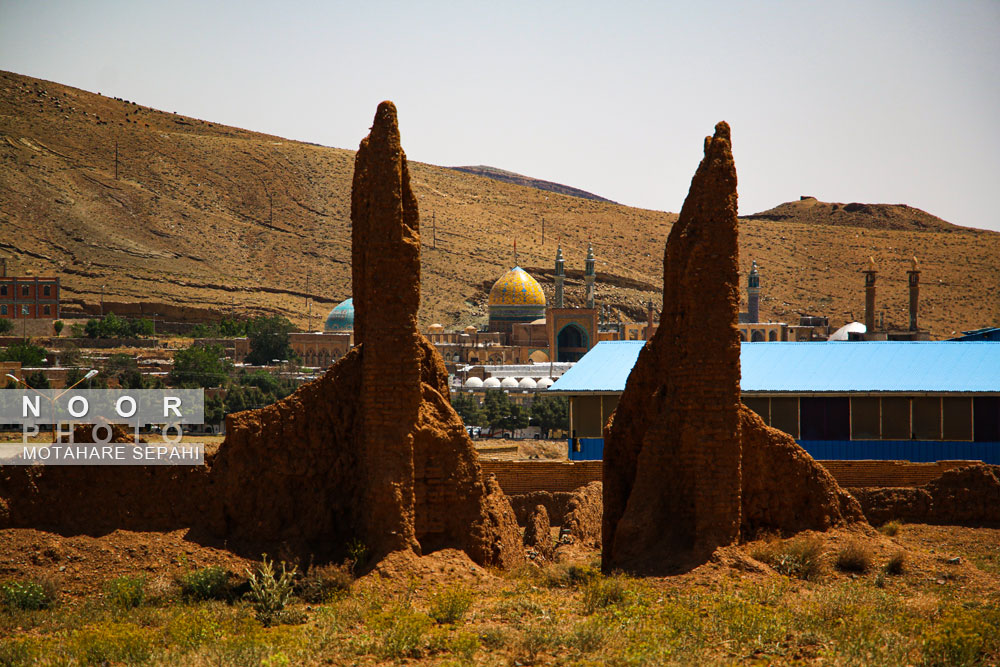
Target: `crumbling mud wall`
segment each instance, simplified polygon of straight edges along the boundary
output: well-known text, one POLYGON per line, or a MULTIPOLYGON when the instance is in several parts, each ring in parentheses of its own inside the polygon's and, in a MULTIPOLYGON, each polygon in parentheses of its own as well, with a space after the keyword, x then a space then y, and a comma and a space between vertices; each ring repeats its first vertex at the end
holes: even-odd
POLYGON ((544 558, 551 558, 554 546, 551 534, 551 525, 548 513, 544 505, 538 504, 529 515, 526 523, 523 540, 525 547, 531 548, 544 558))
POLYGON ((399 137, 395 106, 389 101, 378 106, 373 127, 357 153, 352 194, 353 285, 357 347, 331 367, 325 375, 271 406, 228 416, 227 438, 216 453, 210 470, 186 468, 77 468, 0 470, 0 526, 56 527, 64 531, 122 527, 140 530, 192 527, 191 536, 223 543, 229 548, 253 556, 265 551, 285 557, 319 562, 344 556, 349 542, 361 541, 374 563, 395 550, 420 554, 444 548, 461 548, 477 563, 508 567, 524 559, 521 534, 510 504, 493 478, 484 480, 472 443, 450 403, 445 367, 437 351, 416 330, 420 280, 418 214, 399 137))
POLYGON ((530 513, 539 505, 543 505, 546 509, 551 522, 555 525, 562 525, 567 511, 567 505, 573 496, 572 492, 533 491, 529 493, 517 494, 507 496, 514 511, 519 524, 524 526, 530 513))
POLYGON ((854 488, 849 490, 858 499, 866 517, 872 524, 879 525, 891 520, 952 525, 983 526, 1000 526, 1000 466, 995 465, 977 464, 945 471, 939 478, 917 488, 854 488))
POLYGON ((857 500, 841 488, 826 468, 819 464, 787 434, 767 426, 757 414, 740 404, 742 484, 742 509, 740 535, 742 539, 751 540, 768 533, 792 533, 804 530, 823 530, 848 521, 862 521, 864 517, 857 500))
POLYGON ((600 548, 603 505, 602 501, 603 487, 601 482, 592 482, 574 491, 567 506, 567 512, 562 525, 566 532, 576 543, 593 548, 600 548))
POLYGON ((738 264, 737 179, 728 125, 720 122, 704 144, 704 157, 695 174, 677 222, 670 231, 664 254, 664 307, 657 332, 638 357, 616 411, 605 429, 604 470, 603 567, 641 573, 666 573, 688 569, 706 561, 717 547, 735 542, 742 535, 764 529, 791 530, 823 528, 860 517, 860 511, 805 452, 741 410, 739 385, 738 264), (747 472, 755 473, 764 465, 799 475, 794 478, 779 478, 769 472, 763 480, 751 480, 744 496, 747 472), (801 499, 807 506, 793 506, 793 499, 801 499), (740 428, 747 428, 745 441, 740 428))

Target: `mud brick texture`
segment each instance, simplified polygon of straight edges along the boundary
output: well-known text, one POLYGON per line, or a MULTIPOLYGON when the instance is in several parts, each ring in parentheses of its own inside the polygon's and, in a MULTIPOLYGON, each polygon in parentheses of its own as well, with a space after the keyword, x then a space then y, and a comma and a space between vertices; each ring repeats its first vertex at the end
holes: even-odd
POLYGON ((619 569, 636 573, 663 574, 688 569, 706 561, 717 547, 737 542, 743 532, 743 512, 753 512, 752 531, 766 526, 777 529, 823 528, 849 520, 861 520, 860 509, 850 496, 843 497, 835 481, 795 444, 741 410, 739 382, 738 266, 737 176, 731 148, 730 127, 725 122, 716 125, 714 136, 705 138, 703 159, 694 176, 679 217, 668 237, 664 254, 663 312, 657 332, 640 354, 614 415, 605 428, 602 567, 607 571, 619 569), (742 447, 766 448, 747 459, 756 475, 758 462, 777 465, 777 470, 798 473, 808 467, 809 475, 790 477, 766 471, 767 480, 756 480, 743 498, 742 447), (787 493, 790 501, 775 504, 768 483, 776 493, 787 493), (804 499, 809 508, 794 508, 790 498, 804 499), (771 504, 767 507, 756 507, 761 500, 771 504))

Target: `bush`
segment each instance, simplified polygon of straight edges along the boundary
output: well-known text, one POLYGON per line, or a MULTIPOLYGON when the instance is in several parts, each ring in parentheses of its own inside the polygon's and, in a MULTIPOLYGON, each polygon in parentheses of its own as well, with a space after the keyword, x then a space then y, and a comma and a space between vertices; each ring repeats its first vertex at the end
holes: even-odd
POLYGON ((583 586, 583 595, 584 613, 590 614, 600 609, 619 604, 625 600, 625 587, 620 577, 611 577, 604 579, 596 578, 589 581, 583 586))
POLYGON ((843 572, 864 573, 870 569, 872 564, 872 557, 870 549, 862 543, 853 539, 838 551, 835 562, 837 568, 843 572))
POLYGON ((807 580, 817 579, 822 571, 822 544, 818 539, 801 537, 786 542, 774 541, 763 545, 754 550, 751 555, 756 559, 769 565, 781 574, 807 580))
POLYGON ((472 603, 473 597, 471 592, 464 588, 453 586, 432 595, 430 601, 429 616, 439 624, 448 624, 457 622, 465 615, 472 603))
POLYGON ((42 582, 34 581, 9 581, 0 586, 0 601, 5 606, 12 609, 29 610, 37 610, 49 608, 57 598, 57 592, 54 584, 49 579, 42 582))
POLYGON ((105 585, 105 596, 109 604, 117 610, 126 610, 136 608, 144 602, 146 594, 146 576, 140 576, 134 577, 125 575, 108 581, 105 585))
POLYGON ((924 664, 930 667, 954 667, 968 665, 993 664, 990 658, 996 658, 996 652, 1000 647, 1000 609, 993 608, 985 610, 967 610, 947 616, 924 632, 923 643, 924 664))
POLYGON ((72 636, 71 645, 74 654, 81 663, 89 665, 105 665, 111 663, 120 663, 131 664, 148 662, 152 655, 152 643, 148 633, 132 623, 118 623, 112 622, 76 631, 72 636))
POLYGON ((248 578, 251 591, 247 595, 254 609, 257 618, 264 626, 269 626, 280 620, 281 615, 289 601, 293 592, 293 584, 296 571, 294 566, 290 571, 286 569, 286 565, 282 560, 280 576, 276 572, 273 562, 264 554, 262 558, 262 563, 254 570, 247 569, 248 578))
POLYGON ((417 613, 408 607, 394 606, 379 614, 374 620, 373 624, 374 628, 379 634, 376 650, 379 656, 384 659, 397 659, 405 657, 420 657, 424 644, 424 637, 431 624, 431 619, 425 615, 417 613))
POLYGON ((892 537, 896 536, 899 532, 902 526, 902 525, 899 521, 893 520, 882 525, 879 529, 880 532, 887 536, 892 537))
POLYGON ((891 556, 884 569, 885 572, 892 575, 901 575, 905 570, 905 554, 903 551, 899 551, 891 556))
POLYGON ((178 582, 183 599, 200 601, 207 600, 229 600, 233 594, 229 579, 230 575, 224 568, 217 566, 210 566, 192 571, 179 577, 178 582))
POLYGON ((315 604, 328 602, 341 592, 349 590, 353 582, 353 577, 348 565, 331 565, 310 567, 307 573, 296 582, 295 591, 298 597, 304 601, 315 604))

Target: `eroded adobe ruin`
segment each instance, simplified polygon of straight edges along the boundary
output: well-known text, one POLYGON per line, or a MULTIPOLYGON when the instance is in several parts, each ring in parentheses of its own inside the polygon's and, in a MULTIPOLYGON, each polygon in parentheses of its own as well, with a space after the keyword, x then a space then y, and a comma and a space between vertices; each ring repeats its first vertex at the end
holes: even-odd
POLYGON ((459 548, 480 564, 507 566, 524 558, 521 536, 512 508, 493 479, 484 480, 471 441, 450 402, 446 371, 438 352, 416 330, 420 277, 418 214, 399 137, 395 106, 389 101, 379 105, 371 132, 358 149, 352 193, 353 288, 358 346, 329 369, 326 374, 269 407, 228 416, 227 437, 207 468, 77 468, 7 469, 0 471, 0 527, 37 527, 72 533, 126 529, 160 530, 190 527, 192 538, 220 541, 228 548, 255 556, 264 551, 284 557, 320 562, 343 557, 350 542, 361 542, 374 562, 400 549, 418 554, 446 548, 459 548))
POLYGON ((826 527, 862 517, 856 502, 841 491, 834 480, 788 437, 767 427, 740 404, 740 343, 736 326, 738 309, 737 177, 731 149, 729 126, 723 121, 705 141, 703 159, 694 176, 679 217, 669 235, 664 254, 664 306, 658 331, 638 357, 615 413, 605 430, 602 544, 604 569, 656 573, 672 572, 705 562, 715 549, 761 530, 795 530, 826 527))

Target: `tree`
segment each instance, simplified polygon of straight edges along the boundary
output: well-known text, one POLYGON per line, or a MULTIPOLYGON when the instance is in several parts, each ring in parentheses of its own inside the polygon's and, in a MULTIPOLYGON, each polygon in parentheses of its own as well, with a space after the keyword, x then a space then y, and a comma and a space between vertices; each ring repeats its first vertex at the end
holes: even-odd
POLYGON ((151 320, 143 319, 127 319, 118 317, 113 313, 109 313, 101 319, 89 319, 84 329, 85 336, 92 338, 111 338, 144 337, 152 336, 154 332, 154 326, 151 320))
POLYGON ((516 403, 510 403, 508 413, 501 423, 502 428, 507 431, 513 431, 528 426, 529 422, 529 413, 527 409, 516 403))
POLYGON ((225 414, 224 403, 222 397, 213 395, 206 399, 204 409, 205 424, 218 424, 222 422, 225 414))
POLYGON ((483 406, 486 422, 490 429, 491 433, 498 428, 502 428, 505 419, 507 419, 510 413, 510 403, 508 395, 501 390, 487 390, 484 397, 483 406))
POLYGON ((53 328, 57 337, 60 335, 64 327, 64 322, 61 320, 57 320, 53 322, 53 328))
POLYGON ((534 400, 531 410, 531 424, 539 426, 543 433, 547 434, 556 429, 568 430, 569 426, 568 411, 568 399, 563 396, 540 396, 534 400))
POLYGON ((481 426, 486 423, 485 414, 478 401, 471 393, 457 392, 452 399, 452 405, 466 426, 481 426))
POLYGON ((13 324, 11 319, 4 318, 0 320, 0 334, 5 334, 11 332, 13 328, 13 324))
POLYGON ((280 360, 291 359, 295 356, 289 345, 289 335, 294 328, 291 322, 283 316, 275 315, 275 316, 255 318, 252 322, 250 331, 248 335, 250 351, 247 357, 247 362, 253 365, 268 365, 275 359, 280 360))
POLYGON ((25 384, 32 388, 40 390, 52 388, 46 375, 42 371, 38 370, 33 372, 25 377, 25 384))
POLYGON ((178 351, 174 354, 174 367, 170 374, 170 383, 176 386, 192 385, 204 387, 214 387, 222 385, 228 377, 232 369, 232 362, 224 357, 224 352, 222 346, 216 344, 204 346, 194 346, 178 351))
POLYGON ((48 354, 46 349, 26 341, 13 343, 6 348, 0 348, 0 361, 11 361, 20 362, 23 367, 35 367, 43 365, 48 354))

